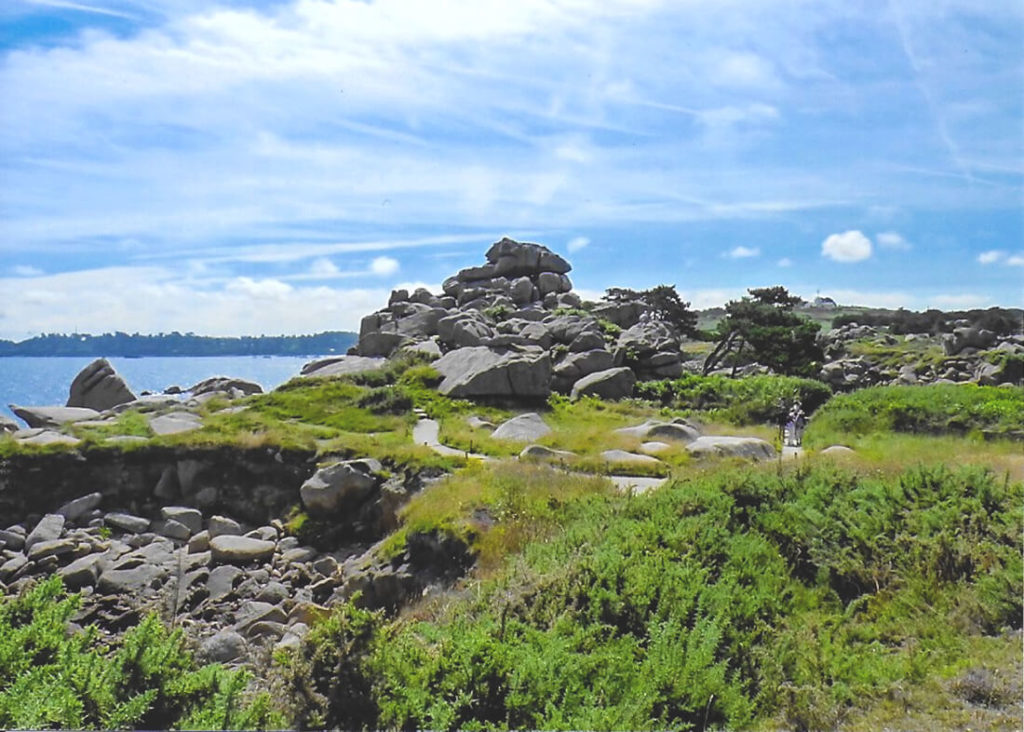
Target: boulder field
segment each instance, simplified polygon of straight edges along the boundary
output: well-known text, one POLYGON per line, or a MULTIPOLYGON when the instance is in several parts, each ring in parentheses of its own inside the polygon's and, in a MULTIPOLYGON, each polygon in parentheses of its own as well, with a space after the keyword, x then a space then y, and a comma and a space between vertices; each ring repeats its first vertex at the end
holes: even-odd
POLYGON ((629 396, 637 379, 677 377, 683 372, 679 335, 663 323, 645 319, 647 309, 640 303, 616 304, 585 312, 568 276, 572 265, 544 246, 505 238, 489 247, 484 265, 465 268, 446 280, 438 296, 425 289, 393 291, 386 307, 363 318, 353 354, 365 358, 386 357, 408 350, 439 356, 434 366, 443 378, 439 388, 440 393, 459 398, 487 398, 544 399, 553 391, 578 396, 590 394, 612 399, 629 396))

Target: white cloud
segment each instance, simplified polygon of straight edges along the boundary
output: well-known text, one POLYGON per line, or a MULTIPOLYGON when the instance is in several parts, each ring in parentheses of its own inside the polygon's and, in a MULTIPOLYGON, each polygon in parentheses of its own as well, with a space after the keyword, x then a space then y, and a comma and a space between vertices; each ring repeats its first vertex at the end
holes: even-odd
POLYGON ((752 258, 760 255, 760 249, 742 246, 736 246, 724 255, 728 258, 733 259, 752 258))
POLYGON ((18 265, 13 268, 13 273, 20 277, 35 277, 44 274, 43 270, 36 267, 25 265, 18 265))
POLYGON ((398 260, 394 258, 386 256, 380 256, 372 260, 370 269, 373 274, 381 276, 387 276, 395 273, 400 269, 400 264, 398 260))
MULTIPOLYGON (((0 338, 20 340, 42 332, 86 332, 99 333, 115 331, 150 333, 178 331, 214 335, 243 335, 307 333, 331 330, 358 330, 360 317, 385 305, 389 291, 384 288, 339 289, 320 286, 294 287, 272 279, 234 278, 223 285, 195 283, 173 267, 115 267, 44 276, 32 281, 33 290, 6 303, 0 319, 0 338)), ((24 285, 24 280, 0 277, 0 291, 11 292, 24 285)))
POLYGON ((1006 256, 1006 252, 1001 250, 989 250, 978 255, 977 260, 982 265, 994 264, 1000 261, 1006 256))
POLYGON ((569 240, 567 244, 567 251, 570 253, 575 253, 587 247, 590 243, 590 239, 583 236, 578 236, 569 240))
POLYGON ((777 266, 785 268, 793 266, 793 262, 789 257, 784 257, 777 261, 777 266))
POLYGON ((875 239, 879 246, 892 249, 901 250, 908 250, 912 248, 910 244, 900 233, 889 231, 891 232, 883 232, 878 234, 875 239))
POLYGON ((835 261, 845 263, 858 262, 869 258, 872 253, 872 245, 870 240, 861 232, 857 230, 852 230, 837 234, 832 234, 825 239, 822 245, 822 255, 835 261))
POLYGON ((292 287, 286 283, 275 279, 264 279, 256 280, 249 277, 237 277, 229 282, 226 287, 227 291, 240 292, 257 299, 282 299, 292 292, 292 287))
POLYGON ((1006 260, 1006 264, 1010 266, 1024 266, 1024 252, 1023 252, 1009 256, 1006 260))
POLYGON ((339 274, 339 269, 331 260, 325 257, 316 258, 311 264, 310 269, 310 274, 319 278, 329 278, 339 274))

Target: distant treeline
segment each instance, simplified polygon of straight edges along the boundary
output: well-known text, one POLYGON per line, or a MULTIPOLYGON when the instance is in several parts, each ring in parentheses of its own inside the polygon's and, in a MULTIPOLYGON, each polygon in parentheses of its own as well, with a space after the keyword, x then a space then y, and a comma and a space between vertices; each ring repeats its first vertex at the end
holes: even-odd
POLYGON ((909 311, 904 309, 892 310, 871 310, 860 313, 844 313, 833 319, 832 326, 837 328, 850 323, 879 327, 886 326, 895 334, 923 333, 936 334, 950 332, 965 321, 976 327, 986 328, 1002 335, 1021 333, 1024 326, 1024 310, 994 307, 987 309, 976 309, 965 311, 943 311, 932 309, 922 312, 909 311))
POLYGON ((20 342, 0 340, 0 357, 13 356, 84 356, 91 357, 216 356, 313 355, 344 354, 357 340, 357 334, 350 332, 327 332, 309 335, 279 336, 210 337, 174 332, 166 334, 148 335, 117 332, 98 335, 76 334, 45 334, 20 342))

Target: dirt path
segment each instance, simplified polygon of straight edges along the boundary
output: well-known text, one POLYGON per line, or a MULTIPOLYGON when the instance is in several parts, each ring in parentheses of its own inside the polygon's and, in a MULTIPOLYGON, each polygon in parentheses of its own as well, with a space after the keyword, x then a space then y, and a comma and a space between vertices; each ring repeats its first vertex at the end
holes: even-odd
MULTIPOLYGON (((439 442, 439 422, 418 414, 419 418, 412 431, 413 443, 427 446, 439 454, 447 456, 464 457, 469 459, 490 460, 496 460, 491 456, 457 450, 439 442)), ((608 475, 608 479, 622 492, 632 491, 638 494, 657 488, 667 483, 668 478, 660 478, 618 475, 608 475)), ((578 473, 582 475, 590 474, 578 473)))

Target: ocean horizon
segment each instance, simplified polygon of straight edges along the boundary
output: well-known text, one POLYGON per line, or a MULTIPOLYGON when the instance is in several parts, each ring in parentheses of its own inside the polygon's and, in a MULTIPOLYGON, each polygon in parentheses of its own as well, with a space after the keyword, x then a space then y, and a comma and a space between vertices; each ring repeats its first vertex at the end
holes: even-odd
MULTIPOLYGON (((323 355, 302 356, 221 356, 199 357, 168 356, 131 358, 109 357, 109 361, 137 396, 144 392, 161 393, 169 386, 178 386, 185 389, 204 379, 216 376, 228 376, 254 381, 268 391, 298 375, 303 365, 323 355)), ((8 405, 39 406, 66 405, 71 382, 84 367, 93 361, 96 357, 35 357, 14 356, 0 358, 0 412, 16 420, 8 405)))

